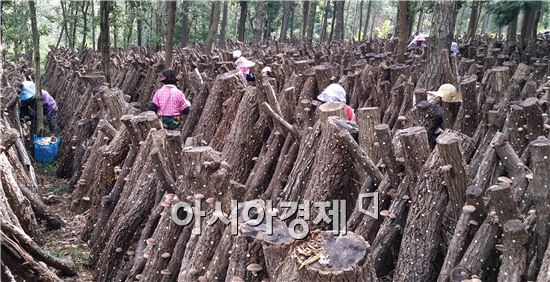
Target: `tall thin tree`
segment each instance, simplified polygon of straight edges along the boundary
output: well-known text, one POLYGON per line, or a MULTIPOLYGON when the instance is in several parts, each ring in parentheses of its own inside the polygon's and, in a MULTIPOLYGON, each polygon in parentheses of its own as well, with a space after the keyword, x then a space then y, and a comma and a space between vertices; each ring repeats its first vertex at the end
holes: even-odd
POLYGON ((302 2, 302 25, 301 36, 304 37, 306 36, 307 26, 309 13, 310 1, 304 0, 302 2))
POLYGON ((226 34, 228 21, 228 17, 229 1, 225 0, 223 2, 223 7, 222 18, 220 28, 219 36, 218 40, 219 44, 224 45, 225 45, 226 41, 226 34))
POLYGON ((176 7, 177 2, 175 1, 167 1, 167 13, 168 17, 167 22, 166 42, 165 61, 165 67, 171 68, 172 64, 174 40, 175 19, 176 7))
POLYGON ((103 72, 108 83, 110 83, 110 56, 109 23, 109 7, 111 2, 107 1, 100 1, 100 31, 99 40, 98 44, 101 55, 101 63, 103 72))
POLYGON ((403 63, 404 61, 404 57, 405 49, 407 38, 407 14, 408 6, 407 1, 402 0, 400 1, 399 2, 399 26, 398 45, 398 49, 397 58, 398 62, 403 63))
POLYGON ((212 11, 212 18, 211 23, 207 37, 207 38, 205 42, 204 52, 209 53, 212 51, 212 47, 217 33, 219 23, 220 13, 221 4, 218 0, 213 2, 212 11))
POLYGON ((369 0, 367 6, 367 12, 365 21, 364 26, 364 37, 362 37, 366 40, 368 38, 367 36, 369 25, 371 18, 372 0, 369 0))
POLYGON ((246 23, 248 7, 248 2, 244 0, 240 2, 240 8, 239 21, 238 36, 238 40, 244 43, 245 39, 246 23))
POLYGON ((40 38, 37 23, 35 1, 29 1, 29 8, 31 20, 31 24, 34 52, 35 79, 36 92, 36 130, 37 130, 36 134, 40 136, 44 132, 43 109, 43 99, 41 93, 41 78, 40 55, 40 38))
POLYGON ((321 42, 325 42, 327 38, 328 19, 328 17, 330 9, 330 0, 325 0, 325 7, 323 15, 320 38, 321 42))
POLYGON ((254 38, 255 44, 260 44, 262 40, 262 36, 263 30, 262 30, 265 24, 265 7, 266 3, 265 0, 260 0, 257 2, 256 11, 256 20, 254 30, 254 38))
POLYGON ((287 36, 289 25, 290 13, 292 1, 284 1, 283 4, 283 15, 282 19, 280 35, 279 37, 281 42, 285 42, 287 38, 287 36))
POLYGON ((191 2, 192 1, 183 1, 181 11, 182 9, 182 28, 181 39, 180 43, 182 47, 186 47, 189 42, 190 27, 189 18, 189 13, 191 2))
POLYGON ((334 39, 339 41, 343 41, 345 38, 345 32, 344 13, 345 1, 335 1, 335 16, 334 39))
POLYGON ((312 42, 314 35, 314 27, 316 15, 317 5, 317 0, 316 2, 315 0, 310 2, 309 7, 309 14, 307 20, 307 29, 306 40, 310 43, 312 42))
POLYGON ((362 36, 363 18, 363 7, 364 1, 362 0, 360 0, 359 11, 359 25, 358 36, 358 40, 361 41, 363 37, 362 36))
POLYGON ((416 35, 420 34, 422 29, 424 18, 424 3, 422 2, 420 2, 419 7, 419 14, 416 29, 415 33, 416 35))
POLYGON ((472 38, 474 37, 476 32, 480 14, 481 8, 481 3, 477 1, 473 1, 472 3, 470 17, 469 21, 467 34, 468 38, 472 38))
POLYGON ((90 5, 90 1, 84 1, 81 6, 83 18, 83 23, 82 38, 81 49, 84 49, 86 45, 87 34, 88 20, 87 16, 89 7, 90 5))

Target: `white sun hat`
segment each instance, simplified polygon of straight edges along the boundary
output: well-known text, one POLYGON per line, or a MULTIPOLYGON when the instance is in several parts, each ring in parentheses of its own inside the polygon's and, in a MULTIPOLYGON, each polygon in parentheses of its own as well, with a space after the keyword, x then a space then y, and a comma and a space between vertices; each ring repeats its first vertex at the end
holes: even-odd
POLYGON ((452 103, 458 102, 462 102, 462 94, 457 91, 456 87, 451 84, 442 84, 437 91, 427 91, 427 93, 432 95, 431 99, 429 100, 432 100, 436 97, 441 97, 443 102, 452 103))
POLYGON ((323 102, 325 102, 336 101, 345 103, 346 101, 346 92, 344 88, 340 85, 335 83, 334 84, 330 84, 326 89, 322 91, 320 95, 318 95, 317 99, 323 102))
POLYGON ((234 63, 239 67, 244 67, 249 68, 255 66, 255 63, 243 57, 241 57, 234 63))
POLYGON ((242 56, 242 52, 240 50, 236 50, 232 52, 232 55, 234 59, 237 59, 241 57, 242 56))

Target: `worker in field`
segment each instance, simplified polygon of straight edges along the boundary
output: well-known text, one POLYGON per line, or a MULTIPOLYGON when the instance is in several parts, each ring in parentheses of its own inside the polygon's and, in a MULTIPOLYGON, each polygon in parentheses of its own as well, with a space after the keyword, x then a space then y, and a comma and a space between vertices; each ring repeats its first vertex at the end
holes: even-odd
POLYGON ((246 79, 246 81, 252 82, 255 81, 255 77, 250 68, 254 67, 255 63, 245 58, 240 50, 235 50, 232 55, 235 60, 235 64, 236 68, 241 75, 246 79))
POLYGON ((355 119, 354 111, 346 102, 346 92, 344 88, 340 85, 336 83, 331 84, 322 91, 320 95, 319 94, 316 99, 324 103, 332 101, 339 102, 346 104, 345 109, 348 121, 356 122, 356 117, 355 119))
POLYGON ((459 55, 460 53, 459 47, 458 43, 453 41, 451 44, 450 51, 451 52, 451 56, 455 56, 455 57, 459 55))
POLYGON ((165 128, 169 130, 179 129, 183 127, 182 118, 183 115, 187 115, 190 111, 191 103, 186 98, 183 92, 179 90, 176 86, 178 80, 176 72, 170 69, 162 71, 160 81, 165 85, 157 90, 153 97, 152 101, 149 107, 149 110, 156 112, 162 121, 165 128))
MULTIPOLYGON (((20 86, 21 90, 19 96, 21 102, 20 107, 20 116, 23 121, 31 120, 31 132, 36 134, 36 86, 34 82, 30 81, 23 81, 20 86)), ((55 99, 46 91, 42 89, 43 112, 46 117, 47 122, 50 133, 50 135, 55 136, 59 131, 57 115, 58 108, 55 99)))

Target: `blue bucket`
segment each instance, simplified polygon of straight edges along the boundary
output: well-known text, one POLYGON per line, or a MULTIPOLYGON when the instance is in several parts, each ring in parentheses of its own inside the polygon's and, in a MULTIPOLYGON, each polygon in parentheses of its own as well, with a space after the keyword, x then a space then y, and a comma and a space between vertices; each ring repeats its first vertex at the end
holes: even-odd
POLYGON ((56 158, 59 148, 59 146, 61 141, 59 137, 56 137, 56 142, 51 144, 43 145, 42 145, 37 142, 45 137, 37 137, 39 136, 34 135, 34 156, 36 161, 42 163, 47 163, 51 162, 56 158))

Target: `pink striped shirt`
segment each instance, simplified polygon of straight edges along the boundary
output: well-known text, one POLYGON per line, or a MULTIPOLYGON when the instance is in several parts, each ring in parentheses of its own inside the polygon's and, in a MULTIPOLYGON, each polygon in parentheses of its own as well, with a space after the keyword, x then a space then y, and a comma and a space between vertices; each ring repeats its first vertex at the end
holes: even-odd
POLYGON ((158 89, 154 95, 152 102, 158 106, 157 114, 160 116, 177 116, 182 115, 183 110, 191 104, 186 100, 184 93, 174 85, 168 84, 161 87, 163 88, 158 89))

